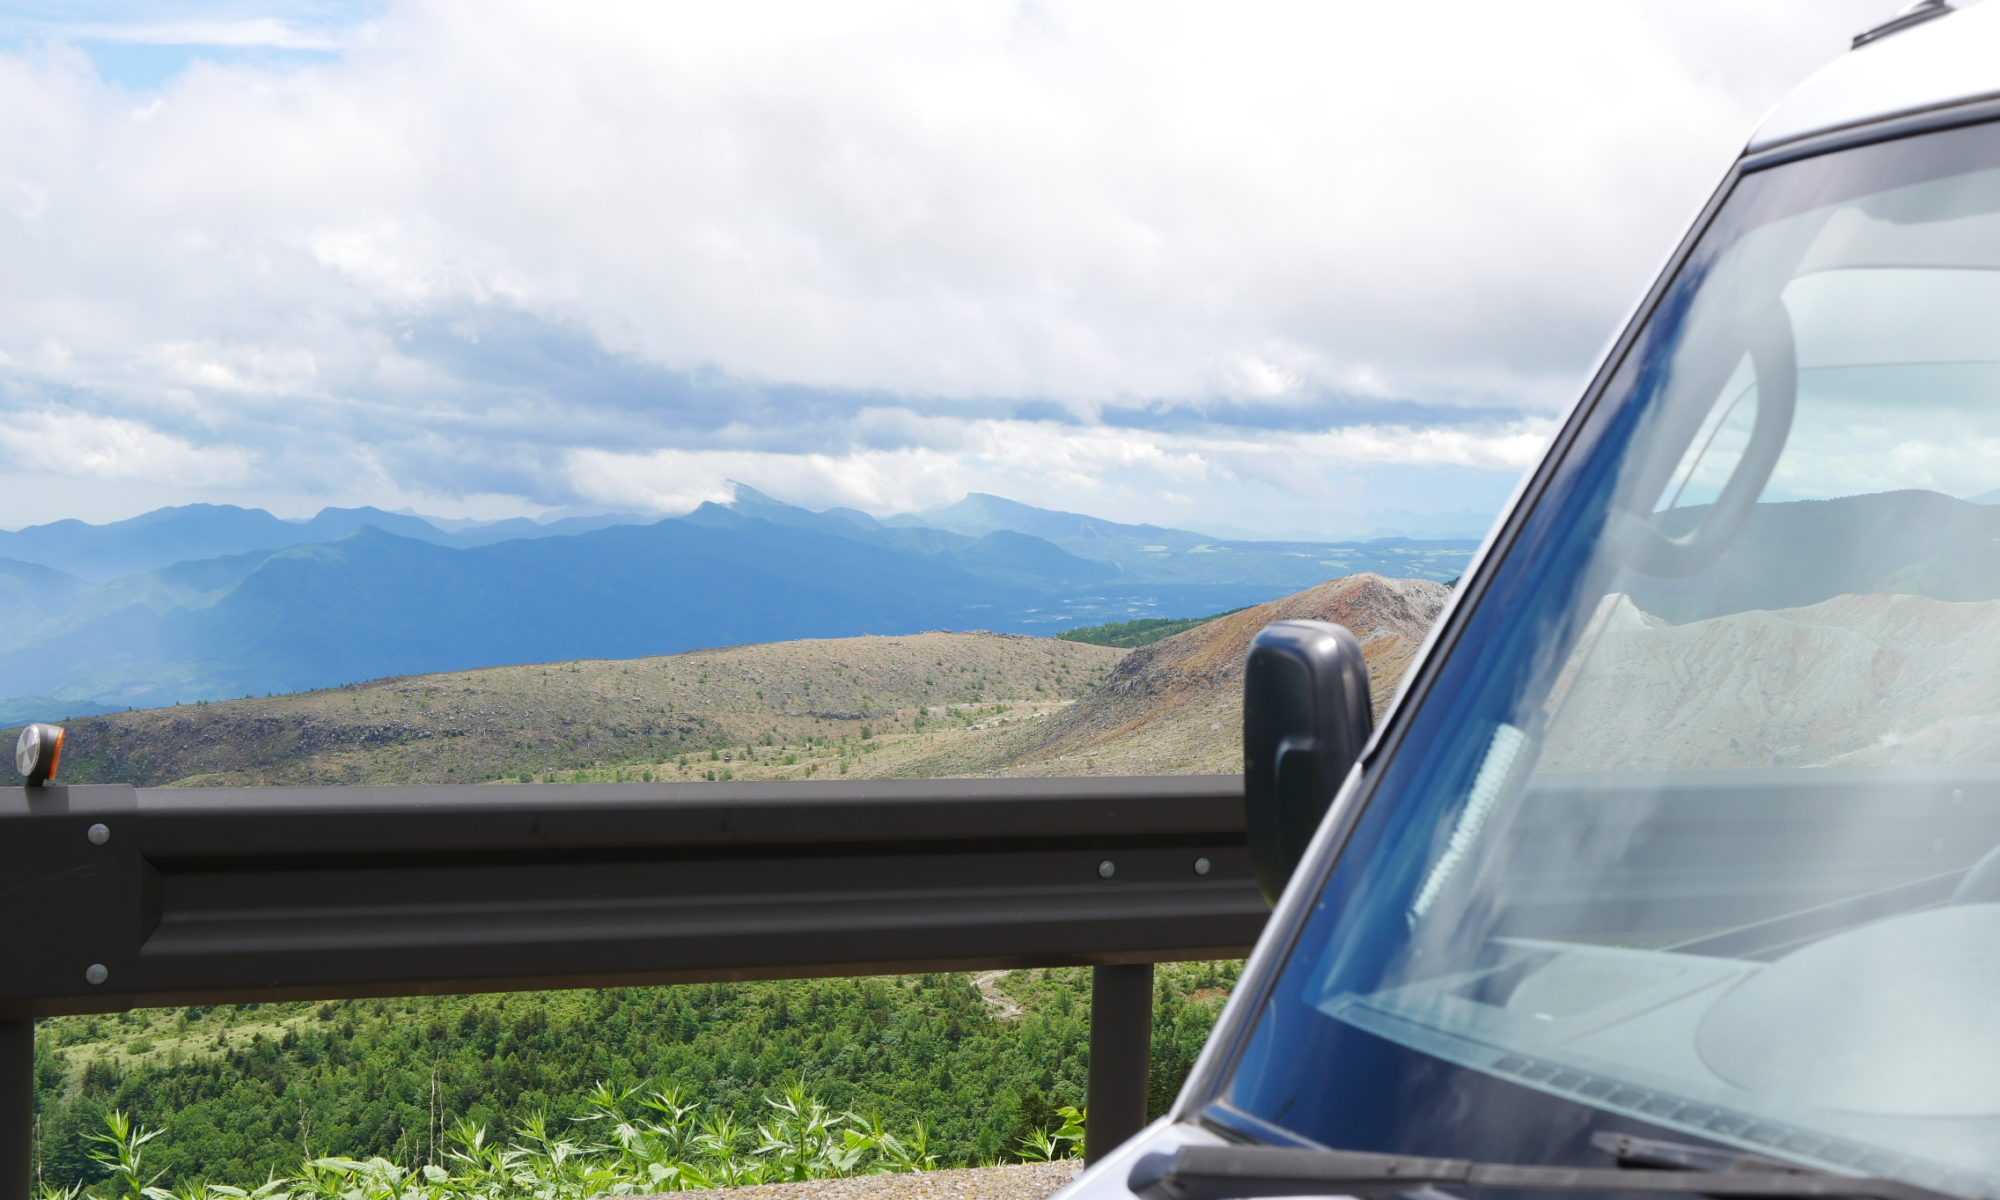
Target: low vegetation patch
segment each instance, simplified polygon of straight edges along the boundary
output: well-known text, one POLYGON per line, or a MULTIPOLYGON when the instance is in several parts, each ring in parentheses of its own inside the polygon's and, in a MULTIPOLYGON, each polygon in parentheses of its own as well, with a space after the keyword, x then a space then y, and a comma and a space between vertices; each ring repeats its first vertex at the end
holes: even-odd
MULTIPOLYGON (((686 1098, 670 1087, 644 1091, 599 1084, 584 1099, 585 1112, 565 1126, 536 1111, 520 1120, 506 1141, 490 1138, 486 1127, 464 1121, 454 1126, 429 1158, 419 1163, 327 1156, 303 1159, 293 1170, 264 1179, 219 1182, 212 1176, 177 1186, 161 1186, 167 1174, 153 1165, 153 1142, 165 1131, 142 1128, 121 1110, 106 1115, 103 1129, 87 1135, 87 1157, 102 1177, 92 1184, 39 1185, 39 1200, 573 1200, 928 1170, 939 1165, 922 1121, 898 1135, 876 1118, 833 1110, 799 1082, 764 1100, 767 1110, 754 1125, 686 1098)), ((1080 1147, 1085 1119, 1081 1109, 1064 1107, 1058 1127, 1034 1131, 1016 1151, 1021 1160, 1040 1161, 1070 1156, 1080 1147)))
MULTIPOLYGON (((686 1129, 753 1131, 778 1119, 768 1098, 784 1098, 803 1078, 845 1147, 847 1134, 896 1133, 852 1164, 860 1172, 894 1161, 899 1148, 944 1168, 1008 1161, 1029 1150, 1085 1099, 1089 1053, 1089 971, 1069 968, 1012 971, 988 982, 989 998, 969 975, 947 974, 141 1010, 117 1015, 43 1019, 37 1028, 38 1179, 57 1190, 86 1186, 106 1198, 102 1135, 113 1113, 162 1135, 145 1143, 147 1170, 171 1189, 296 1177, 315 1160, 400 1164, 405 1176, 430 1166, 450 1170, 469 1130, 482 1130, 483 1146, 534 1147, 543 1128, 557 1144, 608 1145, 603 1097, 616 1094, 634 1119, 666 1121, 649 1098, 663 1093, 685 1107, 686 1129)), ((1236 963, 1164 964, 1157 973, 1150 1098, 1156 1113, 1170 1103, 1209 1030, 1236 963)), ((734 1156, 754 1165, 771 1157, 739 1146, 734 1156)), ((688 1158, 690 1178, 721 1176, 688 1158)))
POLYGON ((1055 635, 1062 640, 1120 648, 1135 648, 1148 645, 1243 610, 1239 608, 1203 617, 1179 618, 1146 618, 1075 628, 1055 635))

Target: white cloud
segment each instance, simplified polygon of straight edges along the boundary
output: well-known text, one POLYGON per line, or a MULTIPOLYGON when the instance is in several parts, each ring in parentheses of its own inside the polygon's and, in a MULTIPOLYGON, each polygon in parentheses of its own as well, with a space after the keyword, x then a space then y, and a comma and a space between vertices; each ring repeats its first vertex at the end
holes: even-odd
MULTIPOLYGON (((1348 472, 1358 467, 1443 465, 1517 471, 1534 461, 1554 427, 1548 420, 1517 421, 1485 431, 1358 427, 1316 435, 1212 436, 1146 433, 1033 421, 925 419, 924 445, 836 454, 787 454, 737 450, 573 451, 566 459, 566 474, 578 495, 613 508, 682 513, 705 501, 727 501, 732 479, 812 507, 845 505, 880 515, 921 509, 955 500, 969 491, 990 491, 1036 502, 1060 495, 1091 510, 1143 521, 1159 517, 1147 507, 1166 496, 1182 506, 1192 502, 1190 487, 1311 499, 1354 495, 1348 472)), ((1279 500, 1285 518, 1296 520, 1295 505, 1279 500)))
POLYGON ((89 36, 131 42, 342 50, 332 62, 197 65, 138 103, 60 39, 0 54, 0 379, 143 429, 156 422, 259 448, 263 486, 341 487, 341 471, 416 495, 483 494, 493 483, 450 475, 486 423, 529 508, 572 484, 606 500, 669 508, 714 491, 717 472, 792 471, 781 490, 896 508, 979 478, 1033 480, 1058 505, 1152 484, 1197 497, 1238 478, 1308 482, 1341 465, 1433 463, 1515 471, 1543 431, 1449 430, 1388 421, 1326 434, 1167 437, 1035 422, 922 424, 1008 400, 1053 401, 1084 417, 1135 400, 1316 405, 1324 393, 1549 412, 1568 401, 1593 353, 1764 108, 1881 9, 1880 0, 1400 5, 966 2, 545 5, 535 0, 401 0, 353 31, 234 10, 193 22, 107 25, 89 36), (584 380, 522 375, 504 341, 480 344, 478 370, 426 360, 412 332, 490 311, 517 314, 659 368, 874 395, 917 412, 907 446, 754 458, 729 468, 717 451, 674 450, 681 425, 669 398, 643 436, 584 380), (543 451, 520 429, 540 423, 595 446, 543 451))
POLYGON ((135 421, 76 412, 46 410, 11 413, 0 425, 0 453, 13 462, 46 470, 55 468, 101 481, 152 483, 228 487, 240 486, 254 476, 255 454, 237 447, 216 445, 200 446, 135 421))
POLYGON ((154 372, 161 381, 224 392, 277 394, 293 396, 310 395, 316 390, 317 367, 311 351, 302 347, 221 346, 176 340, 143 349, 138 362, 154 372))
POLYGON ((203 46, 331 51, 340 49, 344 42, 332 33, 272 17, 199 19, 136 23, 82 22, 54 27, 50 32, 76 38, 145 45, 176 46, 203 46))
MULTIPOLYGON (((206 67, 176 81, 136 126, 64 63, 8 56, 0 71, 77 135, 53 140, 7 121, 0 142, 12 174, 62 216, 16 313, 32 312, 36 291, 88 289, 163 340, 202 339, 306 305, 333 304, 357 321, 381 309, 506 297, 582 323, 610 344, 658 360, 799 383, 940 395, 1056 396, 1085 404, 1124 397, 1283 394, 1367 378, 1396 396, 1485 378, 1495 390, 1554 401, 1773 95, 1839 46, 1831 33, 1854 24, 1783 5, 1797 20, 1725 89, 1711 82, 1710 46, 1778 32, 1732 5, 1378 5, 873 5, 594 6, 589 15, 536 2, 414 0, 390 10, 338 66, 291 71, 206 67), (1659 36, 1665 24, 1707 31, 1699 44, 1659 36)), ((284 21, 235 20, 208 27, 124 26, 130 40, 316 41, 284 21)))

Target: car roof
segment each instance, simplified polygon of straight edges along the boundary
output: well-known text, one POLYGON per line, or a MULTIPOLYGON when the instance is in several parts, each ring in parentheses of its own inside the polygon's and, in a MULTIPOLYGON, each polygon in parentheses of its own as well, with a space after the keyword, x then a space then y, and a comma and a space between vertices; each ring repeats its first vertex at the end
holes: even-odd
POLYGON ((1859 46, 1810 77, 1773 110, 1749 141, 1748 150, 1755 153, 1790 141, 1877 120, 2000 95, 2000 0, 1996 0, 1934 18, 1859 46))

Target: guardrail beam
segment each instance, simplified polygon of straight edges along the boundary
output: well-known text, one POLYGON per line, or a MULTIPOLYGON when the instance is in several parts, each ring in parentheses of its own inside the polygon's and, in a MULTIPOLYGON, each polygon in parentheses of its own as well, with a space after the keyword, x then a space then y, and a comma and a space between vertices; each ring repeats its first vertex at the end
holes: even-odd
POLYGON ((0 1019, 175 1005, 1075 965, 1111 965, 1242 956, 1268 915, 1250 880, 1239 777, 1087 778, 620 785, 188 789, 81 787, 0 790, 0 1015, 0 1019))

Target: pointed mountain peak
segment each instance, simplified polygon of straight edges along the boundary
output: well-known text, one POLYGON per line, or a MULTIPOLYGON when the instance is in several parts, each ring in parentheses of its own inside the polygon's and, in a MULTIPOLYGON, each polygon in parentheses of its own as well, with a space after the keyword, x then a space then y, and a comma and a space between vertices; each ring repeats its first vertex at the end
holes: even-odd
POLYGON ((736 524, 748 519, 753 515, 738 508, 733 504, 727 505, 719 504, 713 501, 704 501, 693 510, 675 519, 708 524, 736 524))
POLYGON ((879 531, 882 524, 866 514, 854 509, 836 507, 817 511, 776 499, 746 484, 732 480, 727 482, 733 491, 733 497, 727 504, 718 506, 741 516, 761 518, 777 524, 818 529, 850 536, 863 535, 879 531))
POLYGON ((743 482, 727 479, 725 483, 731 492, 731 498, 725 507, 744 509, 775 506, 788 508, 794 507, 776 499, 743 482))

